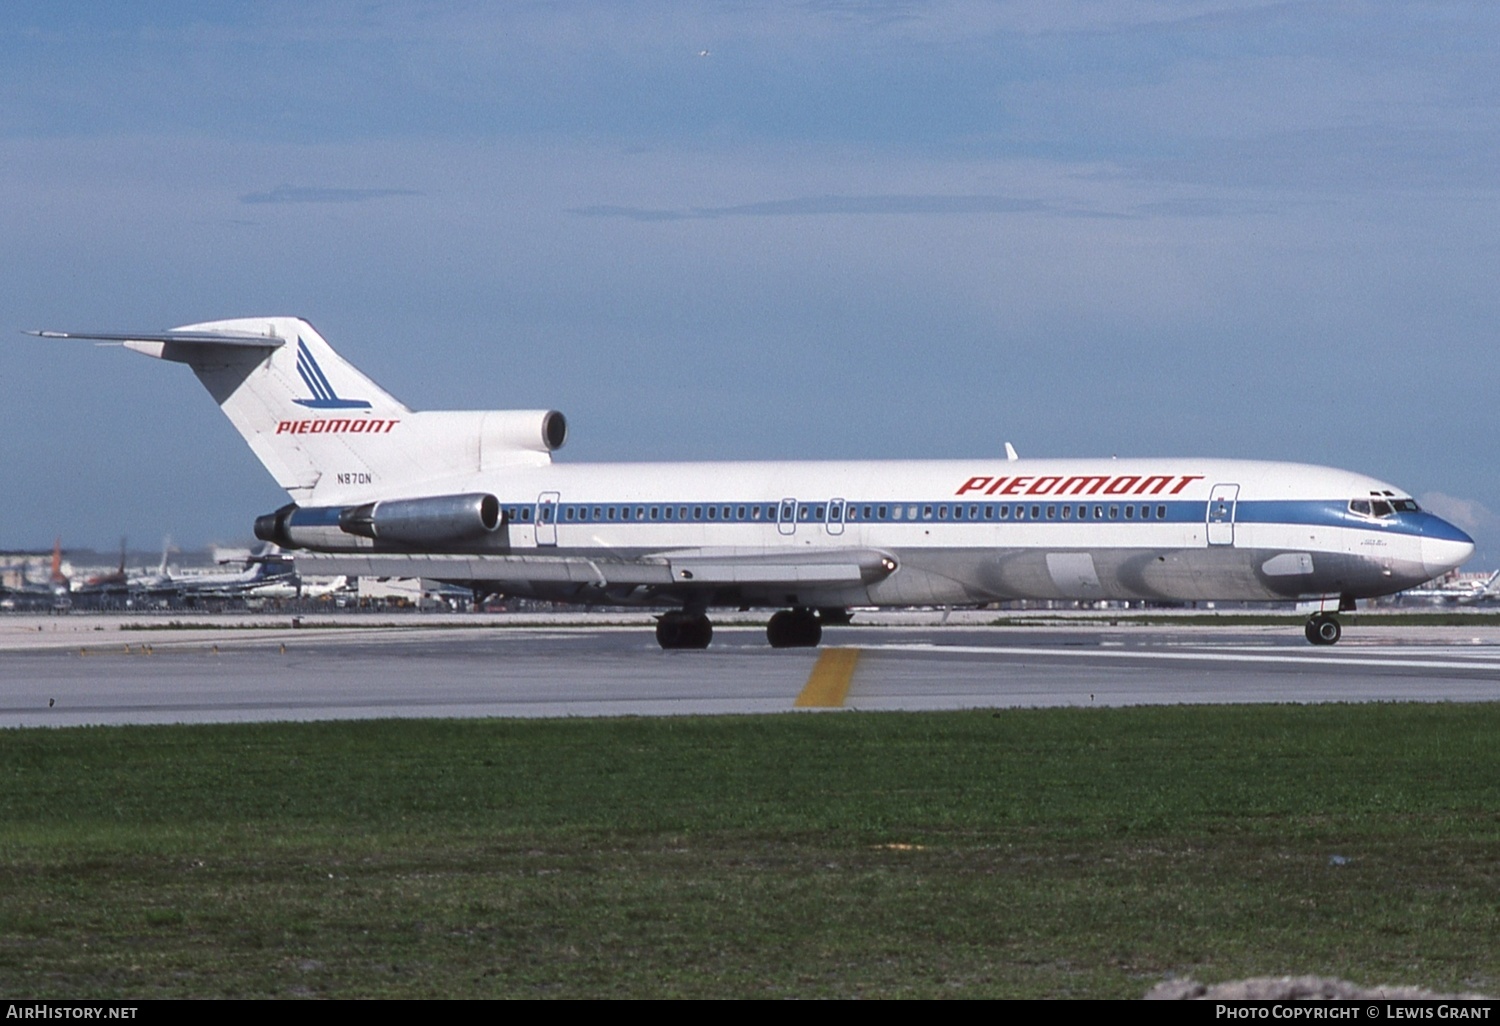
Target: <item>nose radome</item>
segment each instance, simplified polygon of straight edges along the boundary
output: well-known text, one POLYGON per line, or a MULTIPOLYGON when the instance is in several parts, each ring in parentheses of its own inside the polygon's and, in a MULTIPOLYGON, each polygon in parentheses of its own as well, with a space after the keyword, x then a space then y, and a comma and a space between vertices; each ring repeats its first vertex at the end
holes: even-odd
POLYGON ((1421 544, 1421 554, 1424 569, 1430 578, 1437 577, 1460 566, 1473 554, 1475 547, 1474 541, 1461 531, 1454 529, 1454 533, 1462 538, 1441 538, 1423 537, 1421 544))

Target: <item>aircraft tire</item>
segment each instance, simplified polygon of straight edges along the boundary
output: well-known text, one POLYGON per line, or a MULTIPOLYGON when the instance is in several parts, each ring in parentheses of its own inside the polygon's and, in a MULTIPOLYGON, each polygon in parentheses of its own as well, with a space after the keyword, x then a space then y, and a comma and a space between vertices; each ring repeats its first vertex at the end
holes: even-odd
POLYGON ((821 641, 822 623, 812 611, 804 609, 781 610, 773 615, 767 625, 767 640, 773 648, 816 648, 821 641))
POLYGON ((656 639, 661 649, 707 649, 712 641, 712 623, 706 615, 680 612, 668 612, 659 618, 656 627, 656 639))
POLYGON ((1318 614, 1309 619, 1305 628, 1305 635, 1310 644, 1328 646, 1336 644, 1341 638, 1341 626, 1337 618, 1329 614, 1318 614))

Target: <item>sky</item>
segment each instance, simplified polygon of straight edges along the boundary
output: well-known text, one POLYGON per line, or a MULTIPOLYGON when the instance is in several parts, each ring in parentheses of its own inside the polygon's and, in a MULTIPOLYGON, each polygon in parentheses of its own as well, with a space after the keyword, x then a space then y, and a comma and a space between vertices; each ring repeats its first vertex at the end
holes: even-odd
POLYGON ((1500 6, 1485 2, 1379 3, 1136 0, 1019 2, 595 3, 11 3, 0 36, 0 547, 151 545, 166 534, 182 547, 247 541, 253 518, 287 501, 186 369, 114 349, 24 337, 22 329, 151 330, 226 316, 306 316, 341 353, 414 409, 558 408, 569 417, 568 461, 1001 457, 1007 440, 1025 456, 1209 456, 1306 461, 1357 470, 1394 483, 1469 530, 1480 544, 1471 568, 1500 566, 1496 331, 1500 301, 1500 6))

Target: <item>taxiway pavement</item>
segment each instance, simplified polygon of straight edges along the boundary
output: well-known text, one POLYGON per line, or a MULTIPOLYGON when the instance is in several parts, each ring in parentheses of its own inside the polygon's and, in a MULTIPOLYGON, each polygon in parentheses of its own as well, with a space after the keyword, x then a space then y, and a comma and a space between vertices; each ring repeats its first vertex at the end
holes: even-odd
POLYGON ((0 726, 309 720, 385 717, 513 717, 771 713, 803 708, 887 710, 1253 702, 1500 701, 1500 627, 1350 627, 1336 648, 1309 647, 1298 628, 1068 625, 1029 628, 927 623, 828 628, 822 650, 771 650, 760 627, 717 626, 713 647, 701 652, 662 652, 653 641, 649 618, 569 618, 514 627, 503 620, 428 621, 291 627, 288 621, 250 626, 232 619, 169 629, 141 618, 37 617, 0 620, 0 726), (830 648, 856 653, 823 659, 830 648))

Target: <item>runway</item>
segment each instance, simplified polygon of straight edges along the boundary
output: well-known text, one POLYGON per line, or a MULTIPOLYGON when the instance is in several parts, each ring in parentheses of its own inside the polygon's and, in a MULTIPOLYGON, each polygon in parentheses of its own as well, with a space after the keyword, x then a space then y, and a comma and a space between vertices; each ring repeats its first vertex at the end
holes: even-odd
POLYGON ((307 720, 385 717, 530 717, 779 713, 801 708, 889 710, 1255 702, 1500 701, 1500 627, 1352 627, 1335 649, 1314 648, 1286 627, 1225 628, 1120 626, 986 627, 937 623, 829 628, 822 650, 771 650, 760 627, 720 626, 709 651, 663 652, 654 644, 647 617, 619 627, 582 617, 521 627, 485 620, 386 626, 238 626, 231 620, 191 629, 143 630, 140 618, 38 617, 0 621, 0 726, 307 720))

